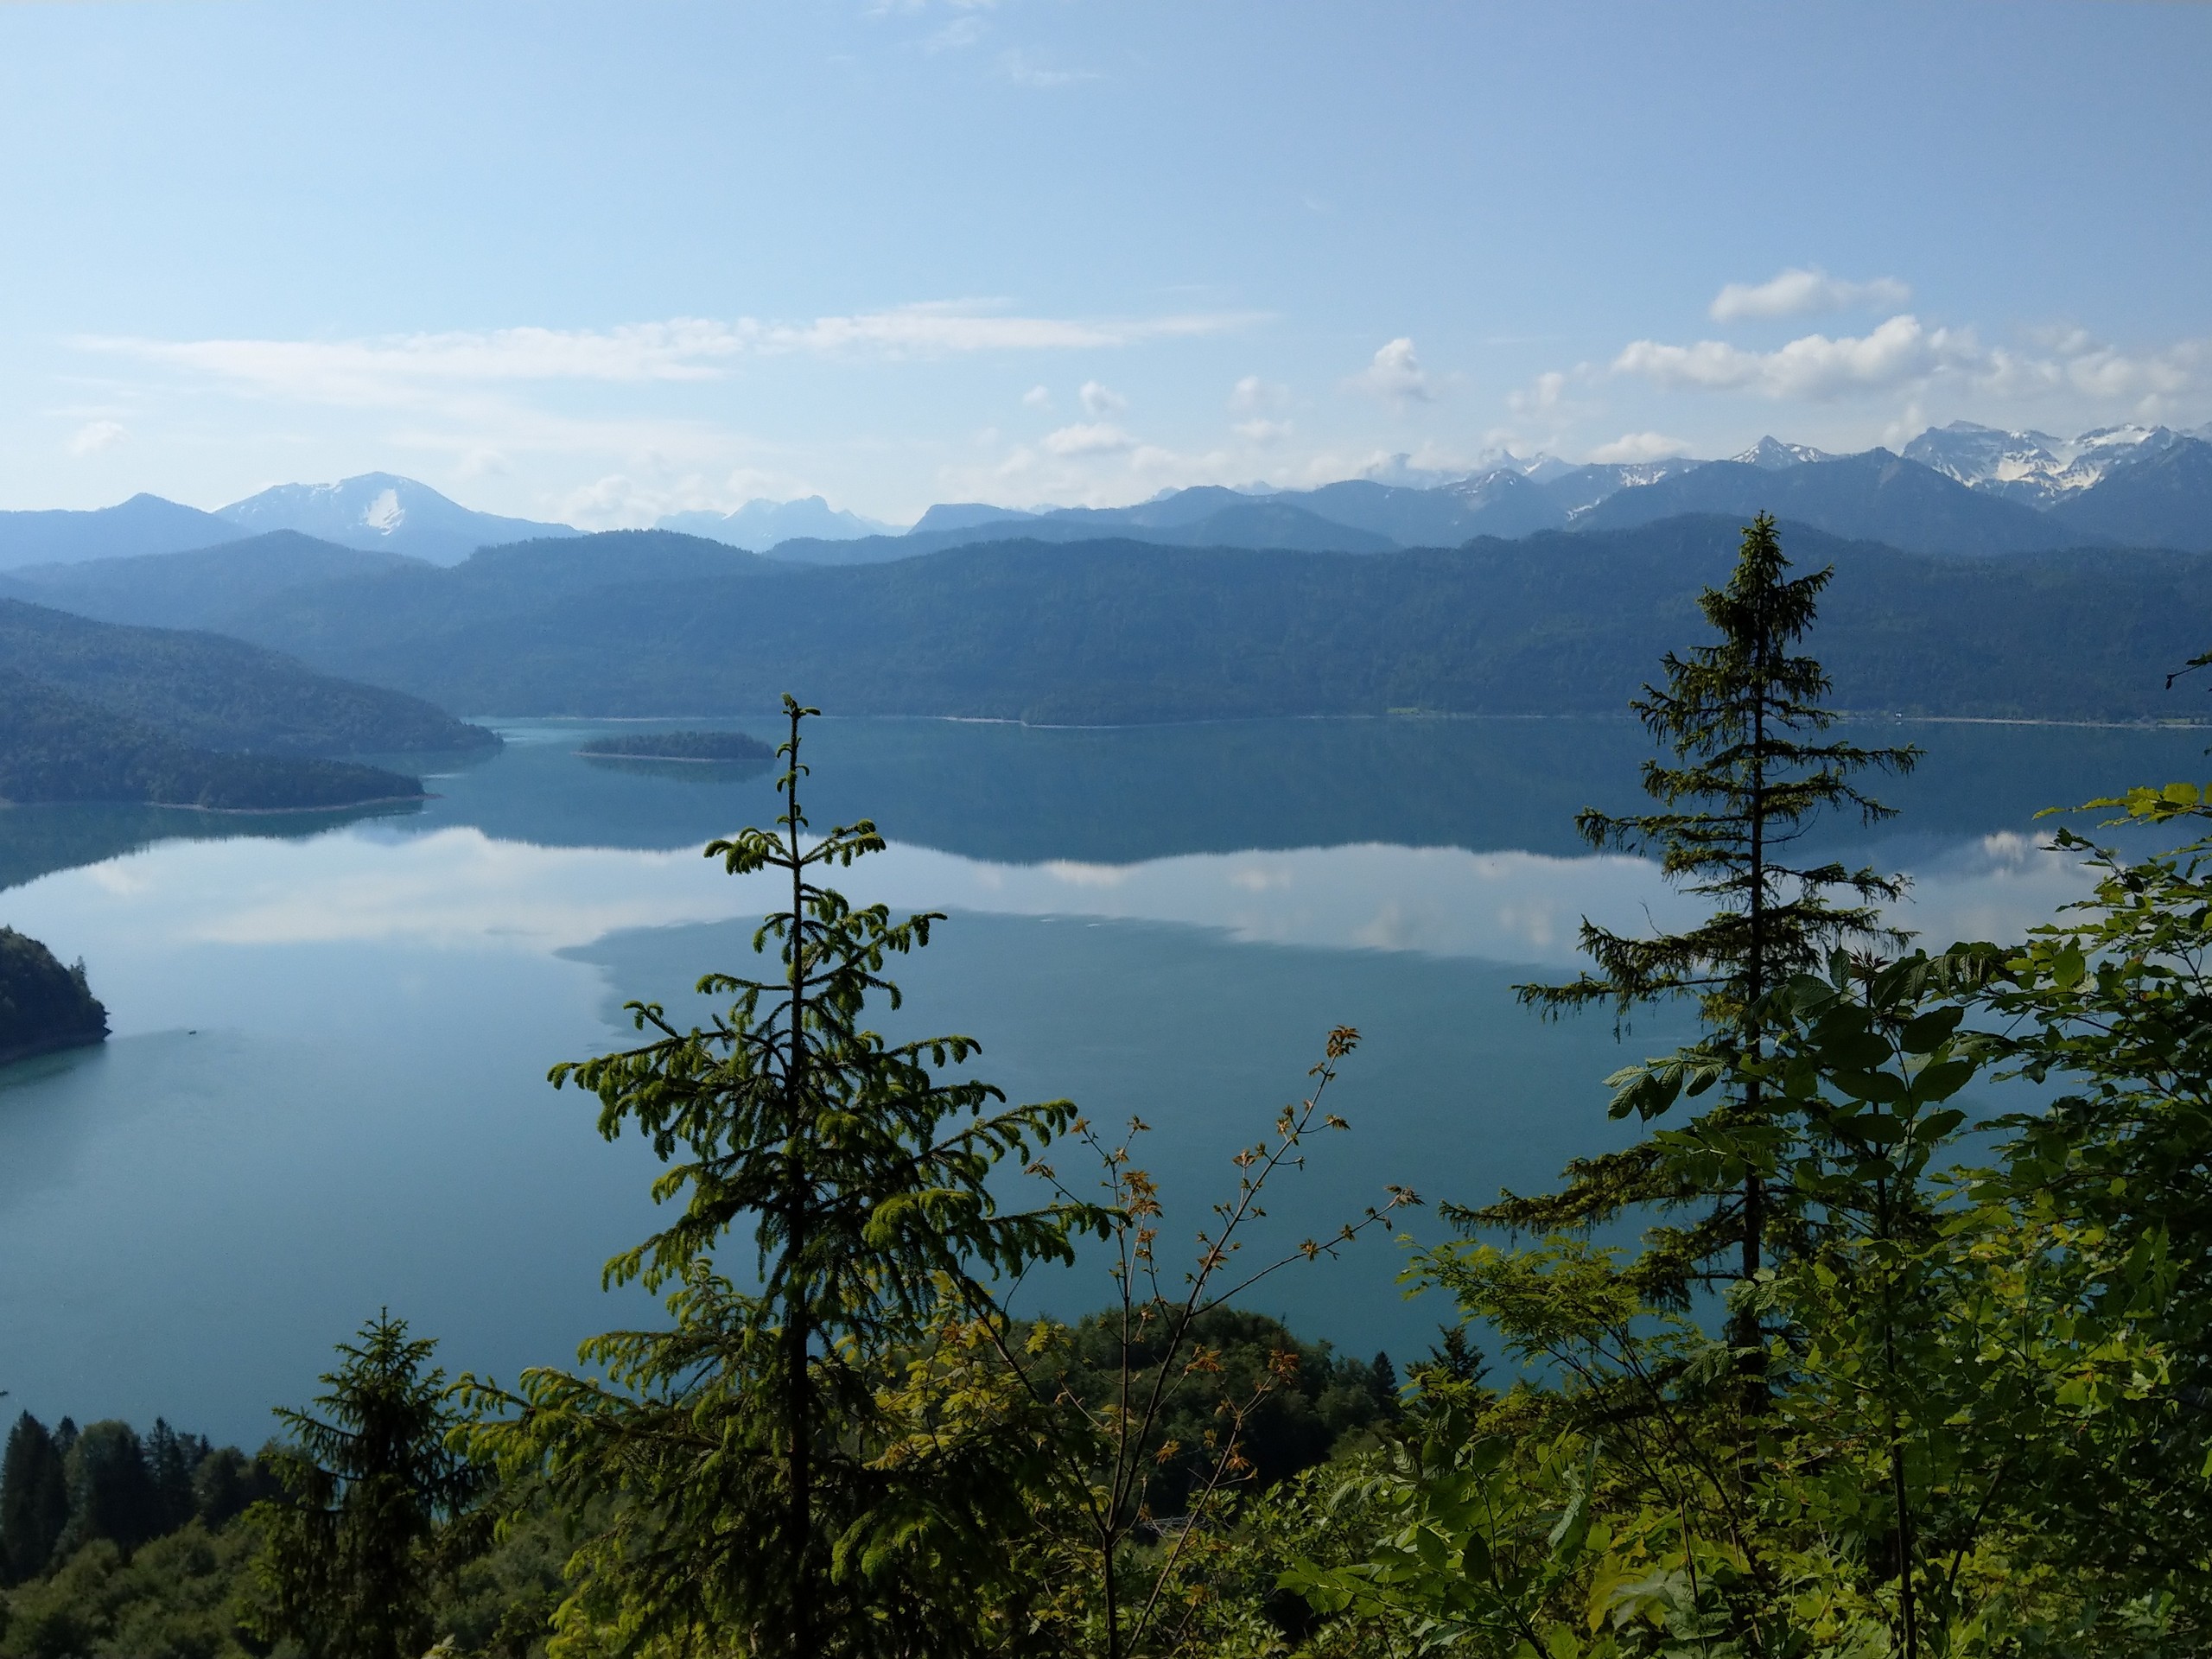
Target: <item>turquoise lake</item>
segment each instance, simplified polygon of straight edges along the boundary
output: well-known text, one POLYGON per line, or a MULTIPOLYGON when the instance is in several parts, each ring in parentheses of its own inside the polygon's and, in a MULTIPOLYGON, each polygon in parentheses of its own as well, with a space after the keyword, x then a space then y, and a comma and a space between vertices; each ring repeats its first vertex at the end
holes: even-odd
MULTIPOLYGON (((620 1044, 632 996, 684 1006, 701 972, 747 969, 752 925, 773 897, 698 855, 708 838, 775 816, 772 771, 594 762, 574 753, 584 737, 640 723, 505 723, 502 753, 435 777, 421 809, 365 817, 225 817, 134 807, 0 809, 0 919, 86 963, 116 1028, 105 1046, 0 1068, 0 1389, 39 1415, 170 1421, 252 1445, 268 1434, 270 1405, 305 1402, 334 1343, 384 1306, 440 1340, 446 1366, 497 1374, 569 1359, 580 1337, 654 1316, 645 1298, 601 1292, 600 1265, 652 1224, 646 1149, 598 1138, 594 1101, 546 1085, 547 1067, 620 1044)), ((811 726, 809 810, 817 825, 872 816, 893 844, 841 883, 855 898, 950 912, 931 948, 896 969, 910 1000, 889 1032, 963 1031, 984 1044, 974 1071, 1022 1100, 1069 1096, 1103 1124, 1146 1120, 1138 1158, 1164 1180, 1169 1240, 1188 1240, 1234 1179, 1228 1159, 1296 1096, 1331 1026, 1362 1030, 1333 1103, 1353 1129, 1322 1141, 1274 1198, 1252 1257, 1357 1215, 1391 1183, 1465 1203, 1548 1182, 1565 1158, 1614 1142, 1601 1078, 1685 1033, 1680 1015, 1644 1015, 1621 1041, 1604 1017, 1548 1026, 1514 1006, 1516 982, 1571 975, 1580 917, 1624 928, 1692 914, 1641 860, 1589 855, 1571 829, 1578 807, 1633 808, 1643 736, 1628 721, 1278 721, 1065 731, 927 721, 824 720, 811 726)), ((1877 789, 1904 812, 1877 830, 1831 824, 1816 838, 1915 879, 1898 919, 1931 942, 2016 936, 2085 886, 2078 869, 2042 847, 2037 808, 2209 771, 2203 732, 1898 723, 1855 727, 1860 741, 1921 744, 1922 771, 1877 789)), ((1401 1294, 1402 1246, 1376 1235, 1335 1262, 1285 1270, 1245 1299, 1356 1353, 1424 1351, 1448 1310, 1401 1294)), ((1039 1305, 1071 1315, 1105 1300, 1103 1273, 1084 1268, 1038 1285, 1039 1305)))

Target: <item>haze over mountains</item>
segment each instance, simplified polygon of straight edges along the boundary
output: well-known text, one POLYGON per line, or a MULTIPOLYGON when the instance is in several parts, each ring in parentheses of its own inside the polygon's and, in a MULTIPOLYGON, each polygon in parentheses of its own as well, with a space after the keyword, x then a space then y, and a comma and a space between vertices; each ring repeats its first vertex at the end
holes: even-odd
MULTIPOLYGON (((1458 544, 1475 537, 1519 538, 1548 531, 1623 528, 1685 513, 1776 514, 1835 534, 1933 554, 1997 555, 2095 545, 2212 550, 2212 430, 2125 426, 2063 439, 1958 423, 1923 432, 1903 448, 1840 456, 1769 437, 1731 460, 1572 465, 1548 456, 1510 457, 1421 488, 1360 478, 1299 491, 1197 486, 1127 507, 1015 509, 978 503, 938 504, 904 532, 830 505, 823 498, 750 502, 734 512, 668 514, 657 526, 802 563, 874 563, 998 539, 1071 543, 1109 537, 1161 544, 1353 552, 1458 544)), ((378 472, 327 485, 282 485, 210 513, 145 494, 97 512, 0 512, 0 569, 31 588, 67 589, 63 565, 205 550, 283 531, 365 553, 452 566, 481 547, 583 534, 571 526, 476 512, 413 480, 378 472)))

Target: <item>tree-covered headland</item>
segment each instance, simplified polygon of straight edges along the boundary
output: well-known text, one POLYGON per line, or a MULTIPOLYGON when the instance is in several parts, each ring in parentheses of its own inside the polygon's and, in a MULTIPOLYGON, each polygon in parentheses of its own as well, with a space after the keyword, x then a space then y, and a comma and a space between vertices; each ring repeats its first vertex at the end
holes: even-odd
POLYGON ((972 1038, 887 1039, 896 966, 945 921, 848 901, 831 880, 883 844, 867 822, 814 832, 804 813, 804 709, 789 706, 779 822, 712 845, 709 856, 779 883, 753 970, 702 981, 725 1012, 696 1026, 638 1003, 636 1045, 555 1071, 597 1100, 600 1133, 652 1146, 665 1224, 607 1267, 664 1299, 660 1321, 588 1342, 573 1366, 447 1382, 427 1340, 381 1316, 346 1346, 313 1411, 287 1412, 243 1511, 156 1534, 95 1516, 91 1457, 26 1420, 0 1478, 0 1545, 17 1580, 1 1651, 618 1656, 1525 1656, 2200 1655, 2212 1632, 2212 793, 2183 782, 2119 791, 2055 836, 2094 885, 2024 939, 1944 943, 1895 932, 1896 875, 1798 856, 1801 832, 1823 813, 1883 814, 1872 780, 1918 758, 1841 741, 1815 646, 1824 572, 1795 570, 1764 519, 1637 706, 1657 746, 1642 811, 1592 808, 1585 834, 1654 857, 1710 910, 1677 934, 1585 931, 1588 971, 1524 996, 1562 1019, 1682 998, 1702 1020, 1696 1040, 1616 1075, 1611 1109, 1643 1129, 1629 1149, 1573 1165, 1551 1193, 1445 1196, 1449 1238, 1406 1249, 1405 1274, 1444 1327, 1428 1355, 1350 1360, 1241 1308, 1254 1285, 1389 1230, 1412 1192, 1349 1195, 1340 1231, 1294 1243, 1268 1234, 1268 1194, 1286 1179, 1326 1180, 1332 1091, 1359 1033, 1328 1032, 1301 1094, 1237 1154, 1205 1218, 1169 1217, 1142 1160, 1143 1124, 1099 1125, 1067 1101, 1012 1104, 977 1076, 972 1038), (1021 1295, 1040 1268, 1095 1274, 1100 1312, 1063 1324, 1021 1295), (203 1621, 188 1638, 118 1633, 149 1601, 128 1579, 203 1621))
POLYGON ((42 943, 10 928, 0 925, 0 1065, 41 1053, 99 1043, 108 1035, 107 1009, 92 993, 83 963, 64 966, 42 943))

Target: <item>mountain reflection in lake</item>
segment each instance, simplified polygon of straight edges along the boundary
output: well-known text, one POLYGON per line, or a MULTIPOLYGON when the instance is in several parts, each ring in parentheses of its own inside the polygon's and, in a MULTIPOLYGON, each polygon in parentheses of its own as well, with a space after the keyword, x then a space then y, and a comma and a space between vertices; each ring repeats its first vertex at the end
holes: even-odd
MULTIPOLYGON (((497 1371, 568 1357, 580 1335, 652 1311, 597 1289, 600 1262, 652 1224, 644 1149, 597 1139, 591 1102, 545 1087, 545 1067, 621 1041, 632 995, 684 1007, 700 972, 747 967, 753 920, 774 896, 699 856, 707 838, 774 816, 773 771, 597 766, 573 753, 581 736, 621 727, 539 721, 510 728, 505 752, 430 781, 440 798, 404 816, 304 823, 81 806, 0 811, 0 918, 87 963, 118 1033, 105 1048, 0 1071, 0 1300, 13 1401, 43 1415, 168 1417, 253 1442, 268 1402, 305 1397, 334 1341, 384 1304, 444 1340, 448 1364, 497 1371)), ((1392 1181, 1463 1201, 1547 1181, 1564 1159, 1620 1135, 1604 1115, 1604 1074, 1687 1032, 1680 1014, 1644 1015, 1621 1045, 1603 1017, 1548 1027, 1512 1005, 1515 980, 1571 971, 1580 916, 1625 928, 1693 913, 1640 860, 1587 855, 1571 832, 1577 807, 1631 805, 1643 739, 1629 721, 1294 721, 1070 732, 914 721, 823 721, 810 746, 810 810, 818 826, 872 816, 894 845, 844 877, 854 897, 954 912, 930 950, 895 969, 912 997, 892 1031, 963 1030, 985 1042, 978 1071, 1020 1099, 1069 1095, 1103 1123, 1141 1115, 1178 1233, 1198 1227, 1233 1152, 1295 1095, 1329 1026, 1363 1029, 1339 1102, 1355 1132, 1327 1141, 1272 1208, 1282 1244, 1357 1213, 1392 1181)), ((1880 789, 1906 816, 1875 833, 1833 825, 1820 840, 1916 877, 1902 921, 1931 941, 2015 935, 2082 888, 2080 874, 2037 845, 2035 808, 2204 770, 2201 733, 1883 724, 1878 738, 1929 748, 1923 773, 1880 789)), ((1376 1238, 1338 1262, 1268 1280, 1252 1303, 1359 1352, 1424 1349, 1444 1312, 1396 1295, 1397 1249, 1376 1238)), ((1039 1287, 1046 1306, 1071 1313, 1103 1300, 1104 1281, 1077 1274, 1039 1287)))

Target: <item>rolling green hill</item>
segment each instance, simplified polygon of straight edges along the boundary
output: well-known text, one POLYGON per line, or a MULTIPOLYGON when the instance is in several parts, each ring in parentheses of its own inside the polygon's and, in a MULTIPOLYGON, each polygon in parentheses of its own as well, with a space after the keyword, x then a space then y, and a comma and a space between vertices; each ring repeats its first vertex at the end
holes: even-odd
POLYGON ((220 810, 259 811, 335 808, 423 796, 420 779, 378 767, 333 760, 213 751, 186 743, 143 723, 9 670, 0 669, 0 802, 21 804, 76 801, 138 802, 220 810))
POLYGON ((265 648, 216 634, 113 626, 17 601, 0 599, 0 662, 14 673, 190 747, 295 757, 324 757, 373 753, 461 751, 496 744, 496 737, 411 696, 335 679, 265 648))
MULTIPOLYGON (((780 565, 668 532, 634 532, 502 548, 456 569, 298 589, 225 626, 332 671, 404 690, 450 708, 518 715, 741 714, 770 707, 787 688, 836 712, 966 715, 1065 723, 1118 723, 1244 715, 1375 715, 1400 710, 1526 715, 1617 712, 1655 671, 1662 651, 1704 636, 1694 595, 1728 569, 1741 527, 1733 517, 1690 516, 1628 529, 1477 540, 1458 549, 1354 554, 1002 541, 882 564, 830 569, 780 565)), ((2164 671, 2212 644, 2212 557, 2106 550, 1974 559, 1916 555, 1786 524, 1784 543, 1800 568, 1836 564, 1815 647, 1835 677, 1837 702, 1853 710, 1993 718, 2139 719, 2198 712, 2198 703, 2163 690, 2164 671)))

